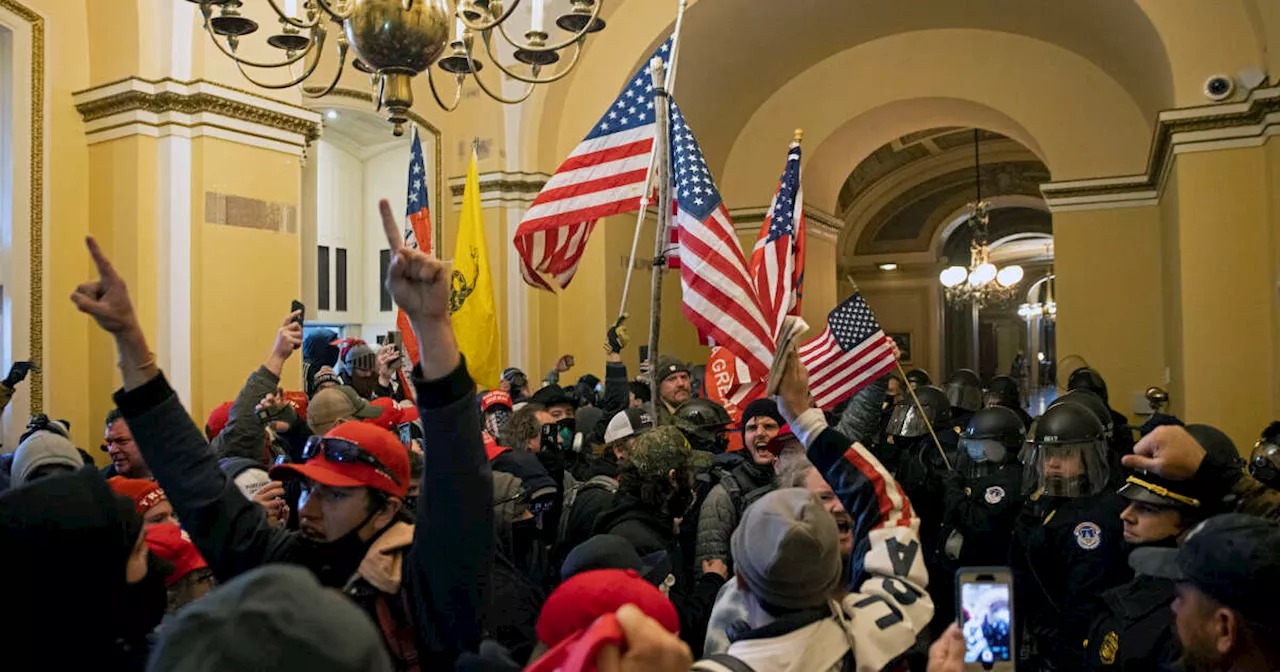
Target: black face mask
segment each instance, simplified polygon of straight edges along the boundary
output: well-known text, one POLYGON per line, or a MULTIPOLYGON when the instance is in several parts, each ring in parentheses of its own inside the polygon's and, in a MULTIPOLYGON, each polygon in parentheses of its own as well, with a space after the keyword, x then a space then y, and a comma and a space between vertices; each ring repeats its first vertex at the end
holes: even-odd
POLYGON ((148 564, 146 576, 140 581, 126 585, 122 601, 123 613, 119 621, 121 628, 120 636, 128 641, 142 639, 158 626, 166 612, 168 600, 165 580, 174 570, 172 565, 152 552, 148 554, 148 564))
POLYGON ((356 570, 363 559, 372 541, 363 541, 358 534, 381 510, 375 510, 347 533, 332 542, 302 536, 302 542, 325 547, 323 557, 330 558, 335 561, 316 570, 321 584, 330 587, 342 586, 356 570))

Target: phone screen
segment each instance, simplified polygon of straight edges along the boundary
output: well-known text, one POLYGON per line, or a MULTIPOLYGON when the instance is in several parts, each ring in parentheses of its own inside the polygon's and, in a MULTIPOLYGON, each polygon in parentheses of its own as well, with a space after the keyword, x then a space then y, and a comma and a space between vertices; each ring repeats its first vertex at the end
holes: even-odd
POLYGON ((1009 583, 994 583, 966 582, 961 585, 960 597, 961 601, 962 629, 966 643, 965 662, 991 664, 1011 661, 1011 613, 1012 605, 1009 583))

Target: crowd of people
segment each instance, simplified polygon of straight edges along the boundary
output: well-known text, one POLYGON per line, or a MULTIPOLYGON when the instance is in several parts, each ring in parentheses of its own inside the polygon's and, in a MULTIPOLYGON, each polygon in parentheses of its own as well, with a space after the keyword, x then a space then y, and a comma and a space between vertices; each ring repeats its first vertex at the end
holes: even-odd
MULTIPOLYGON (((238 393, 197 427, 155 363, 124 283, 92 239, 87 244, 99 277, 78 287, 71 300, 115 341, 123 383, 102 428, 109 465, 99 471, 60 420, 34 416, 15 451, 0 458, 0 570, 7 579, 6 669, 205 670, 780 670, 962 670, 967 650, 1011 650, 1023 670, 1280 670, 1280 621, 1270 603, 1280 592, 1280 423, 1267 428, 1247 464, 1222 431, 1157 414, 1137 431, 1109 405, 1105 380, 1090 368, 1072 372, 1065 392, 1037 419, 1027 414, 1017 380, 957 371, 938 386, 921 369, 875 381, 832 410, 814 409, 804 368, 791 351, 776 397, 752 400, 737 421, 704 394, 689 365, 664 356, 632 377, 620 356, 629 339, 621 320, 604 334, 605 374, 559 384, 576 363, 567 355, 537 385, 519 368, 506 369, 499 388, 478 390, 454 339, 449 316, 449 276, 442 263, 402 245, 386 202, 381 213, 393 253, 386 284, 418 336, 417 365, 393 343, 378 348, 321 330, 305 336, 298 312, 284 317, 267 356, 238 393), (965 567, 1011 568, 1013 629, 959 628, 955 576, 965 567), (300 352, 304 389, 285 392, 281 371, 300 352)), ((0 384, 2 404, 33 367, 20 362, 0 384)))

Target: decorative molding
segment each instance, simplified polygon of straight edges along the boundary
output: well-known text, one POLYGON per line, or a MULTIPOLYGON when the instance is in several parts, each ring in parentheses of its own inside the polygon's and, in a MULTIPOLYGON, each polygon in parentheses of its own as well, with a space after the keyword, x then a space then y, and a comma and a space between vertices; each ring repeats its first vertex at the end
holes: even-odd
POLYGON ((272 202, 233 195, 213 192, 205 192, 205 222, 210 224, 232 226, 292 234, 297 233, 298 227, 297 209, 293 204, 272 202))
MULTIPOLYGON (((805 205, 804 210, 808 234, 833 243, 837 242, 843 222, 832 215, 814 207, 805 205)), ((755 206, 730 210, 730 216, 734 224, 735 230, 739 232, 758 231, 765 220, 768 212, 768 206, 755 206)))
MULTIPOLYGON (((44 171, 45 119, 45 26, 43 16, 15 0, 0 0, 0 7, 28 23, 31 32, 30 115, 29 197, 30 201, 29 243, 29 359, 43 367, 43 289, 44 267, 43 244, 45 188, 44 171)), ((42 369, 32 370, 29 386, 30 413, 34 415, 43 413, 44 380, 42 369)))
POLYGON ((303 156, 310 143, 319 138, 322 128, 320 115, 312 110, 204 80, 185 82, 169 78, 153 80, 131 77, 77 92, 73 96, 73 100, 85 123, 88 142, 93 144, 133 135, 160 137, 172 135, 191 138, 207 136, 303 156))
MULTIPOLYGON (((482 208, 507 207, 528 208, 551 176, 545 173, 491 171, 479 175, 482 208)), ((465 187, 465 176, 455 176, 448 179, 453 206, 455 210, 460 208, 465 187)))
POLYGON ((1159 114, 1154 132, 1145 172, 1139 174, 1046 183, 1041 185, 1040 190, 1051 210, 1057 212, 1157 205, 1177 154, 1233 148, 1262 146, 1271 136, 1280 134, 1280 86, 1253 90, 1244 102, 1200 106, 1163 111, 1159 114))

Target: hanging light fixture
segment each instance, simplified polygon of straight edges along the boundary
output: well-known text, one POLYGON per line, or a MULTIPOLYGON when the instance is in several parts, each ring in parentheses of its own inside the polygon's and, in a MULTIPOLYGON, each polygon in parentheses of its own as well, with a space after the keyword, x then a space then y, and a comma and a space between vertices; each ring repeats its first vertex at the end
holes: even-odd
POLYGON ((436 103, 448 112, 457 108, 464 83, 470 75, 486 95, 504 104, 517 104, 529 98, 536 86, 562 80, 577 64, 587 36, 606 28, 600 13, 604 0, 570 0, 571 8, 554 22, 567 36, 553 41, 546 25, 545 4, 551 0, 531 0, 531 19, 521 41, 509 37, 515 11, 523 0, 510 0, 507 6, 500 0, 283 0, 257 0, 270 6, 279 20, 280 32, 267 38, 265 43, 285 54, 281 61, 264 61, 245 57, 239 48, 241 39, 258 31, 258 23, 240 14, 244 0, 187 0, 199 4, 205 30, 221 52, 233 60, 241 73, 255 85, 269 89, 282 89, 301 84, 316 71, 331 30, 336 34, 337 68, 332 80, 323 86, 302 87, 304 97, 319 98, 333 91, 343 75, 350 51, 352 67, 370 75, 379 111, 385 109, 395 136, 402 136, 413 103, 412 78, 425 71, 436 103), (484 66, 474 40, 478 34, 485 59, 508 77, 528 85, 518 97, 502 96, 500 86, 489 85, 478 75, 484 66), (456 91, 448 104, 439 93, 431 68, 433 64, 453 76, 456 91), (249 75, 246 69, 282 69, 288 76, 283 82, 265 82, 249 75), (514 49, 515 64, 505 66, 495 54, 494 33, 514 49), (549 75, 543 70, 561 61, 560 52, 573 48, 568 62, 549 75), (301 71, 295 77, 295 63, 301 71))
POLYGON ((970 262, 968 267, 956 265, 944 269, 939 276, 947 302, 954 308, 975 305, 979 308, 996 303, 1007 301, 1013 297, 1016 285, 1023 279, 1024 272, 1021 266, 1015 265, 999 268, 990 261, 990 250, 988 238, 989 204, 982 199, 978 129, 974 129, 974 141, 976 200, 969 204, 972 210, 967 223, 971 231, 970 262))

